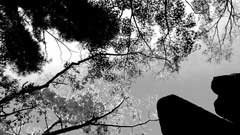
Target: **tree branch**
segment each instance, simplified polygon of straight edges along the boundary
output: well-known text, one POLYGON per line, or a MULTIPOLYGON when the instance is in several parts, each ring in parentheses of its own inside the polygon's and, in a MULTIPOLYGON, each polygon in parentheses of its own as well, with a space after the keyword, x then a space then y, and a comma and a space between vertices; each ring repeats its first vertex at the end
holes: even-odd
POLYGON ((58 120, 51 125, 50 127, 45 130, 43 134, 48 134, 51 129, 58 124, 62 122, 61 121, 60 119, 58 120))
POLYGON ((144 125, 150 122, 159 121, 159 119, 155 119, 151 120, 151 119, 144 122, 132 125, 118 125, 110 124, 96 123, 91 123, 91 125, 98 126, 104 126, 111 127, 126 128, 132 128, 144 125))
POLYGON ((135 17, 133 5, 132 0, 130 0, 131 12, 132 17, 135 25, 140 36, 146 45, 149 49, 149 50, 151 53, 152 55, 153 52, 151 47, 147 42, 144 37, 138 25, 135 17))
POLYGON ((2 117, 7 117, 16 113, 17 113, 28 110, 36 108, 36 106, 32 106, 34 107, 25 108, 15 111, 14 111, 10 113, 6 113, 2 115, 0 115, 0 119, 2 117))
POLYGON ((62 44, 66 49, 67 47, 67 49, 71 54, 71 52, 78 53, 80 53, 71 49, 63 42, 58 38, 55 36, 50 32, 46 30, 46 32, 56 40, 56 42, 58 42, 62 44))

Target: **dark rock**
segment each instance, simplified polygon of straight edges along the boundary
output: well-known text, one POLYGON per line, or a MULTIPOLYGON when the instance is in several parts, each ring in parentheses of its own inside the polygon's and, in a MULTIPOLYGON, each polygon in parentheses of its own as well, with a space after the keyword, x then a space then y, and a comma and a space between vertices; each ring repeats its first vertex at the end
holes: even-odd
POLYGON ((223 117, 231 121, 235 124, 239 125, 240 123, 240 110, 239 99, 233 98, 227 98, 222 96, 218 96, 217 100, 214 103, 216 113, 222 117, 223 117))
POLYGON ((238 129, 235 125, 207 111, 202 108, 195 105, 181 98, 174 95, 170 95, 159 100, 157 104, 157 106, 158 114, 163 135, 240 135, 239 131, 237 134, 238 129))
POLYGON ((240 90, 240 73, 236 73, 234 74, 219 76, 214 77, 212 81, 211 87, 214 93, 216 93, 218 95, 231 96, 236 97, 234 96, 239 96, 240 90))
POLYGON ((229 120, 238 125, 240 125, 240 82, 240 74, 238 73, 234 74, 226 75, 214 77, 212 83, 211 87, 214 93, 215 92, 218 96, 218 97, 214 104, 216 113, 221 116, 229 120))

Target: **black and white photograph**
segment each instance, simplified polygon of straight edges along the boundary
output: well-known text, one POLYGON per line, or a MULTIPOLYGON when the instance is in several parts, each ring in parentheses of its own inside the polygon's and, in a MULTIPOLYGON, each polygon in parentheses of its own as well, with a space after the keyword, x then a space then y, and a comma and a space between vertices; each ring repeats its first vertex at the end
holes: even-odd
POLYGON ((0 135, 240 135, 240 0, 235 0, 0 0, 0 135))

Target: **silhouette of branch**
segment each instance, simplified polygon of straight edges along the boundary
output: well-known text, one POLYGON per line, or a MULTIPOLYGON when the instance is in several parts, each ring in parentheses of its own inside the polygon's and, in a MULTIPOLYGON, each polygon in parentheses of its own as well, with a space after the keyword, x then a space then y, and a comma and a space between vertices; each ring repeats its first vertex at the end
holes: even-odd
POLYGON ((133 19, 138 32, 140 36, 148 48, 151 54, 153 53, 152 49, 145 39, 137 23, 135 16, 133 16, 133 19))
POLYGON ((43 134, 45 134, 49 133, 50 130, 58 124, 62 122, 61 121, 60 119, 58 120, 51 125, 50 127, 45 130, 43 134))
POLYGON ((60 51, 60 55, 61 61, 63 61, 62 58, 62 50, 59 43, 60 43, 67 49, 70 54, 68 61, 71 59, 72 55, 72 53, 81 53, 77 51, 75 51, 71 49, 62 41, 57 37, 50 32, 46 30, 45 30, 50 36, 54 38, 57 44, 60 51))
POLYGON ((49 126, 47 116, 47 111, 45 109, 44 114, 44 118, 45 124, 48 129, 49 126))
MULTIPOLYGON (((168 8, 168 0, 165 0, 164 3, 164 14, 166 26, 167 28, 167 32, 164 36, 164 41, 163 46, 165 59, 167 59, 167 49, 165 43, 166 40, 170 33, 170 28, 168 20, 168 13, 167 15, 168 11, 166 10, 168 10, 167 6, 168 8)), ((165 68, 166 62, 165 60, 163 68, 165 68)))
POLYGON ((200 14, 202 13, 197 13, 192 5, 193 4, 190 4, 188 0, 185 0, 186 3, 191 7, 192 11, 196 14, 200 14))
POLYGON ((67 83, 54 81, 53 80, 52 84, 57 85, 69 85, 67 83))
POLYGON ((142 32, 141 31, 137 23, 134 12, 133 4, 132 0, 130 0, 131 12, 132 16, 135 26, 136 27, 139 34, 142 39, 146 45, 149 49, 149 50, 152 55, 153 52, 151 47, 145 39, 142 32))
POLYGON ((1 115, 0 114, 0 118, 3 117, 7 117, 11 115, 13 115, 17 113, 21 113, 20 112, 32 109, 36 108, 36 106, 32 106, 34 107, 25 108, 15 111, 14 111, 10 113, 5 113, 1 115))
MULTIPOLYGON (((62 44, 70 53, 71 57, 72 56, 72 52, 77 53, 81 53, 76 51, 75 51, 71 49, 63 42, 58 38, 50 32, 47 30, 43 30, 56 40, 56 42, 58 45, 59 46, 58 42, 62 44)), ((31 24, 26 18, 26 14, 24 11, 22 16, 21 14, 23 21, 24 19, 24 23, 25 21, 28 25, 32 25, 31 24)), ((45 53, 47 54, 46 48, 47 50, 47 48, 45 40, 44 40, 43 41, 45 48, 45 53)), ((43 35, 44 39, 45 39, 45 35, 43 31, 43 35)), ((62 53, 61 48, 59 48, 60 50, 61 55, 62 53)))
POLYGON ((150 123, 148 122, 152 122, 159 121, 159 119, 155 119, 151 120, 151 119, 144 122, 132 125, 118 125, 110 124, 96 123, 91 123, 91 125, 100 126, 114 127, 123 128, 132 128, 144 125, 150 123))
POLYGON ((47 33, 51 36, 57 41, 63 45, 65 45, 63 46, 69 50, 69 52, 80 53, 71 49, 63 42, 58 38, 50 32, 46 30, 47 33))
MULTIPOLYGON (((62 63, 63 61, 63 59, 62 56, 63 58, 62 53, 63 55, 62 51, 62 50, 58 42, 59 41, 55 39, 58 46, 60 53, 60 57, 62 63)), ((69 60, 71 58, 72 54, 70 51, 70 55, 69 60)))
POLYGON ((167 62, 171 63, 171 61, 165 57, 164 57, 157 55, 148 55, 144 53, 140 52, 138 53, 146 57, 155 59, 167 61, 167 62))
POLYGON ((212 34, 212 38, 211 40, 213 41, 215 36, 217 36, 217 39, 220 46, 223 44, 226 39, 227 35, 231 36, 230 37, 230 41, 231 40, 233 25, 238 25, 235 20, 236 16, 234 16, 238 13, 235 13, 235 10, 233 5, 232 0, 228 0, 223 4, 225 4, 222 11, 221 12, 221 13, 216 21, 206 32, 208 32, 212 30, 213 29, 214 29, 213 36, 212 34), (226 13, 228 13, 228 15, 224 28, 224 32, 222 37, 220 36, 219 31, 219 24, 220 22, 223 18, 226 13))
POLYGON ((223 38, 223 42, 224 41, 227 35, 227 30, 230 37, 230 41, 232 38, 231 39, 233 24, 234 20, 235 20, 233 15, 234 11, 234 6, 233 8, 232 0, 231 0, 227 2, 231 4, 227 4, 227 6, 230 8, 227 8, 228 12, 229 12, 229 16, 227 22, 225 26, 225 30, 223 38), (230 26, 229 31, 228 30, 228 26, 230 26))

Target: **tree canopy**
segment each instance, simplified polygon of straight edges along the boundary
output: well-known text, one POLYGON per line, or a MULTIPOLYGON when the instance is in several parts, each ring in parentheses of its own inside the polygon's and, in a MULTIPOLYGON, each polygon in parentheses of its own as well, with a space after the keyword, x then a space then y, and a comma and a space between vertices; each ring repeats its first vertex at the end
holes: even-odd
POLYGON ((224 59, 230 59, 232 53, 229 44, 238 28, 239 13, 238 9, 239 3, 233 0, 139 0, 41 0, 37 1, 29 0, 0 0, 0 7, 0 93, 0 128, 8 134, 24 135, 23 126, 36 122, 42 122, 43 127, 38 133, 47 135, 64 133, 78 129, 87 134, 105 134, 123 128, 133 128, 155 120, 149 120, 145 122, 132 125, 121 125, 121 112, 125 109, 132 110, 132 118, 136 117, 128 91, 132 81, 154 65, 160 65, 157 72, 160 73, 181 71, 180 65, 191 53, 199 49, 200 44, 206 44, 205 54, 209 56, 209 61, 220 61, 224 59), (9 66, 12 72, 16 72, 20 76, 26 76, 33 73, 43 73, 42 68, 50 62, 45 48, 52 45, 45 42, 47 34, 54 38, 57 44, 68 48, 70 42, 79 42, 79 47, 87 51, 87 56, 76 62, 67 61, 63 69, 41 84, 33 82, 26 82, 22 84, 15 78, 6 74, 6 70, 9 66), (70 92, 71 96, 61 95, 58 91, 70 92))

